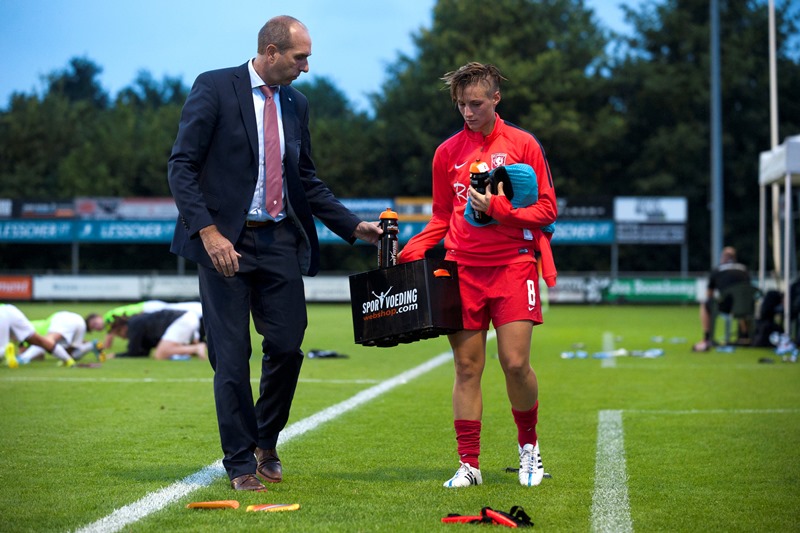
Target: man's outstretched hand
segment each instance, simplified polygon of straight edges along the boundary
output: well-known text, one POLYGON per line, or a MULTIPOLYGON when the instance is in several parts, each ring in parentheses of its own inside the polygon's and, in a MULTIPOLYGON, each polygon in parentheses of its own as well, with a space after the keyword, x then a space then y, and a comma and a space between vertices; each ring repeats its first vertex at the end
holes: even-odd
POLYGON ((367 222, 363 221, 358 224, 352 235, 358 239, 359 239, 372 244, 376 244, 383 232, 379 222, 367 222))

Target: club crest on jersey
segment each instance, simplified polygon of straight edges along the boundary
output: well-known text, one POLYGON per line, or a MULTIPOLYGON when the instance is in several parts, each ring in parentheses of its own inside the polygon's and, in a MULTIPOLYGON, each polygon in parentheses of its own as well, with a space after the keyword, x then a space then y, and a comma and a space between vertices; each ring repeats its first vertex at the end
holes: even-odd
POLYGON ((504 165, 506 161, 507 157, 507 153, 493 153, 491 157, 492 168, 497 168, 504 165))

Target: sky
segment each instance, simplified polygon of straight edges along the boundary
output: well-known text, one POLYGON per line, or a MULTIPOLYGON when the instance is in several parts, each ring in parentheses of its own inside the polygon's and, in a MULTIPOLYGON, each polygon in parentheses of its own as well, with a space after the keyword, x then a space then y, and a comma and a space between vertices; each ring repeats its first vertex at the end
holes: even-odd
MULTIPOLYGON (((430 27, 435 0, 294 0, 287 9, 282 3, 251 0, 0 0, 0 109, 6 109, 13 92, 42 94, 45 85, 41 78, 53 72, 65 70, 73 57, 86 57, 104 70, 98 77, 101 85, 113 98, 119 90, 132 84, 140 71, 147 70, 157 82, 166 76, 179 78, 189 87, 200 72, 241 64, 255 55, 257 33, 266 20, 276 15, 289 14, 306 23, 312 38, 312 54, 308 76, 326 76, 343 92, 357 110, 369 111, 368 95, 379 91, 386 77, 386 69, 402 54, 416 54, 411 37, 424 27, 430 27)), ((619 31, 627 29, 619 5, 624 0, 584 0, 605 27, 619 31)))

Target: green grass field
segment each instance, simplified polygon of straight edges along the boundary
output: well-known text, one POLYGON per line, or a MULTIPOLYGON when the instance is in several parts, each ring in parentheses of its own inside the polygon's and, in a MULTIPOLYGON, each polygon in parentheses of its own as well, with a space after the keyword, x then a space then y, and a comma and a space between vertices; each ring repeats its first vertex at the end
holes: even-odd
MULTIPOLYGON (((691 353, 690 346, 699 333, 696 307, 551 306, 534 334, 532 360, 540 382, 539 437, 545 468, 552 476, 536 488, 522 488, 505 467, 517 466, 515 431, 493 342, 484 379, 484 413, 481 461, 484 485, 456 490, 441 487, 458 466, 451 410, 452 365, 445 362, 317 426, 313 425, 279 446, 286 480, 262 494, 234 494, 224 476, 216 476, 152 513, 125 522, 123 531, 471 531, 474 526, 439 523, 447 513, 478 514, 483 506, 507 511, 514 505, 523 506, 540 531, 800 531, 800 365, 786 363, 762 364, 757 361, 774 353, 768 349, 739 348, 733 353, 691 353), (559 354, 582 342, 589 353, 599 351, 608 331, 624 349, 664 348, 660 358, 562 359, 559 354), (242 504, 238 510, 188 510, 189 501, 236 499, 242 504), (299 512, 245 513, 245 506, 259 503, 300 503, 299 512)), ((221 459, 208 363, 197 361, 110 360, 98 368, 62 369, 49 357, 16 370, 0 368, 0 531, 72 531, 91 526, 97 531, 113 530, 103 519, 157 506, 159 496, 221 459)), ((388 349, 355 346, 348 305, 311 305, 305 349, 332 349, 350 356, 345 359, 306 359, 289 426, 293 428, 319 413, 450 350, 445 337, 388 349)), ((83 313, 113 306, 19 304, 30 319, 41 318, 61 308, 83 313)))

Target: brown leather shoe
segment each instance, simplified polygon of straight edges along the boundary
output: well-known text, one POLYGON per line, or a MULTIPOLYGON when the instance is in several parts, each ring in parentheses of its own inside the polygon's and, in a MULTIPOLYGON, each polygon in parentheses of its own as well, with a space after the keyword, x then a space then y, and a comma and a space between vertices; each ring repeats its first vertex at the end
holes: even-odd
POLYGON ((256 447, 255 454, 257 461, 257 475, 265 482, 277 483, 282 481, 282 467, 281 462, 277 454, 275 449, 270 449, 266 450, 256 447))
POLYGON ((231 480, 231 486, 234 490, 241 491, 250 491, 263 492, 267 491, 266 486, 253 474, 244 474, 231 480))

